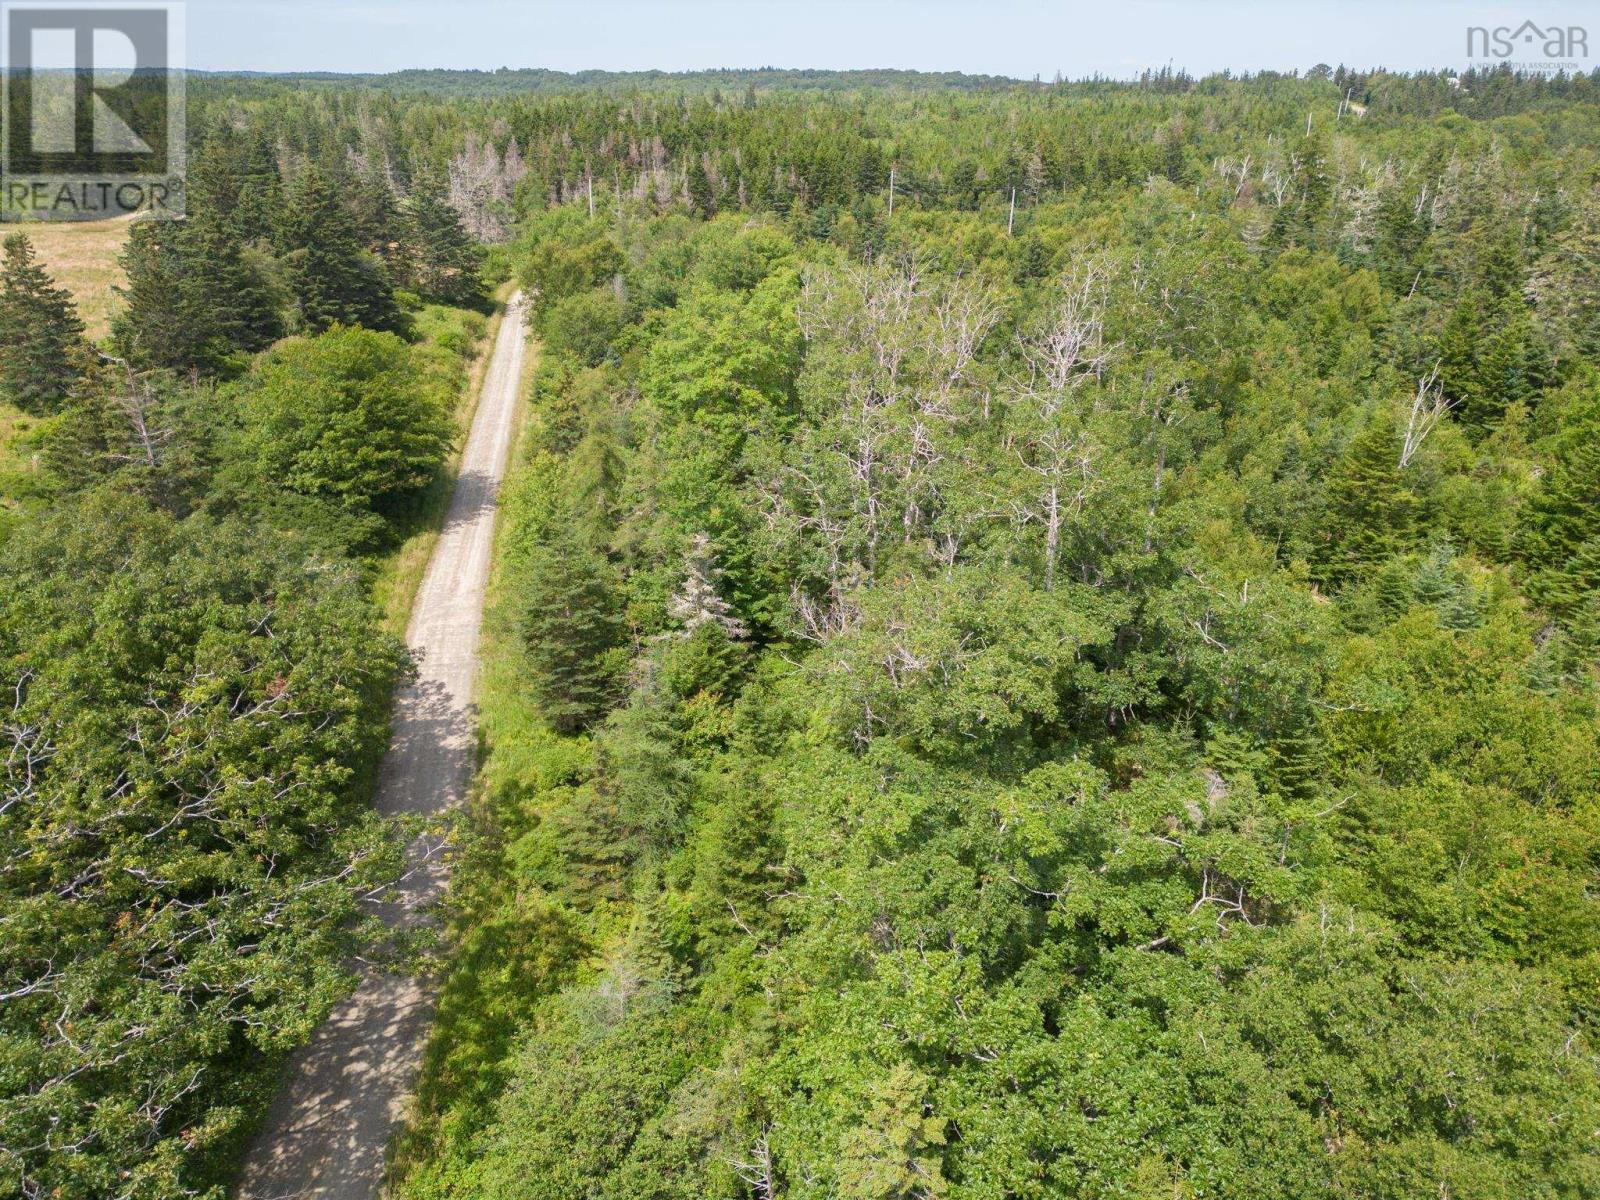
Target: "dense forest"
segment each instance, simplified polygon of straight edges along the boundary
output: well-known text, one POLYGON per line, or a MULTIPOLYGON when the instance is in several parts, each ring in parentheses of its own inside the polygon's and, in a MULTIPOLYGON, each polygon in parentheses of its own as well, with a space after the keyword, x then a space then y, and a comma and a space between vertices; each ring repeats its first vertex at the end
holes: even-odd
POLYGON ((482 698, 483 772, 455 831, 437 1023, 391 1189, 409 1200, 638 1196, 884 1200, 1040 1197, 1583 1197, 1600 1193, 1600 756, 1595 667, 1600 617, 1600 79, 1351 72, 1237 79, 1160 73, 1129 84, 720 76, 513 86, 495 77, 193 80, 189 218, 136 224, 123 255, 128 284, 108 341, 88 348, 70 302, 14 236, 0 273, 0 391, 33 415, 39 463, 0 525, 0 1188, 31 1198, 219 1196, 279 1061, 349 987, 351 955, 391 955, 362 904, 395 877, 402 837, 365 808, 390 690, 407 665, 372 596, 384 557, 426 514, 491 289, 510 278, 532 297, 540 363, 501 529, 482 698))

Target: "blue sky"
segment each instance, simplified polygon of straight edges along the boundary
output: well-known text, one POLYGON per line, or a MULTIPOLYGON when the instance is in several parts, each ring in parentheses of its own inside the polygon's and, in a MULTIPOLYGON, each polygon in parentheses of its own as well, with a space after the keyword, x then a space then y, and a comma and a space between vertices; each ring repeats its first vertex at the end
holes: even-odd
POLYGON ((189 65, 201 69, 384 71, 410 67, 523 67, 681 70, 722 66, 894 67, 1035 76, 1105 74, 1121 78, 1170 61, 1197 74, 1220 69, 1305 68, 1319 61, 1409 68, 1465 65, 1468 25, 1519 25, 1524 20, 1589 25, 1600 50, 1600 5, 1534 0, 1522 7, 1442 0, 1053 0, 522 0, 188 0, 189 65))

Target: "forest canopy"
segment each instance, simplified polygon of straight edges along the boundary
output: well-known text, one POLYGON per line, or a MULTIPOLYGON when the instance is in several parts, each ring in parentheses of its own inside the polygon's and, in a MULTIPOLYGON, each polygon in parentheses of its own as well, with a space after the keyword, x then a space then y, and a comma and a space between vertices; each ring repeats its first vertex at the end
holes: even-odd
POLYGON ((535 422, 502 533, 501 669, 485 711, 489 755, 456 880, 455 948, 400 1190, 414 1200, 631 1194, 744 1197, 1581 1196, 1596 1187, 1597 810, 1595 407, 1593 81, 1349 73, 1187 81, 947 95, 493 100, 523 168, 505 260, 536 302, 535 422))
POLYGON ((43 334, 0 359, 0 388, 35 414, 38 463, 0 529, 0 835, 0 1179, 30 1198, 220 1196, 273 1064, 349 989, 348 955, 377 948, 362 902, 395 875, 399 844, 364 804, 402 649, 380 631, 370 583, 437 480, 489 287, 508 281, 529 295, 539 363, 500 526, 481 703, 483 774, 455 829, 437 1022, 392 1181, 406 1200, 552 1200, 603 1196, 999 1200, 1021 1197, 1579 1198, 1599 1191, 1600 545, 1600 79, 1487 73, 1406 75, 1335 67, 1301 74, 1053 83, 727 73, 689 79, 197 78, 191 217, 129 239, 122 313, 100 355, 22 244, 9 245, 0 287, 38 316, 43 334))

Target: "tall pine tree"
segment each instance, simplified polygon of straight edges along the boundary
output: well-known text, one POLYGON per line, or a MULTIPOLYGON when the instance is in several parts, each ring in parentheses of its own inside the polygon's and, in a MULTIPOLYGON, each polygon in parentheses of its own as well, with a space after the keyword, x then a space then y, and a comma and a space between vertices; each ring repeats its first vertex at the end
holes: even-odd
POLYGON ((265 348, 284 334, 279 301, 260 269, 249 258, 234 229, 214 212, 204 211, 185 221, 141 221, 132 230, 121 260, 128 283, 120 290, 127 303, 113 322, 113 337, 121 353, 137 367, 220 373, 243 367, 242 357, 265 348))
POLYGON ((84 327, 75 310, 70 293, 56 286, 37 260, 31 243, 25 234, 15 233, 5 238, 3 260, 0 264, 0 395, 26 411, 39 415, 55 411, 65 400, 88 360, 82 338, 84 327))
POLYGON ((409 263, 412 287, 425 299, 460 307, 481 309, 487 306, 488 295, 480 273, 480 261, 477 248, 461 221, 460 214, 443 199, 441 187, 434 181, 424 179, 413 192, 407 203, 410 243, 409 263))
POLYGON ((302 173, 288 197, 281 235, 287 250, 288 276, 304 329, 318 333, 337 323, 403 333, 407 325, 381 263, 362 248, 357 225, 333 182, 317 168, 311 166, 302 173))

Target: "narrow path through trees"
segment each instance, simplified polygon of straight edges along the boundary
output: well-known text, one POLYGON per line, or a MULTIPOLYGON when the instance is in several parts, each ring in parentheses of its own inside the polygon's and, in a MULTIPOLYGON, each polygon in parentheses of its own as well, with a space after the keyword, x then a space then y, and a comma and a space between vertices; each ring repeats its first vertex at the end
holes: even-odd
MULTIPOLYGON (((443 530, 416 599, 406 639, 419 660, 419 676, 396 696, 391 743, 381 771, 376 803, 384 814, 432 814, 459 803, 471 779, 475 746, 473 702, 480 626, 490 566, 496 498, 509 456, 526 340, 523 298, 513 296, 497 338, 443 530)), ((368 972, 355 993, 339 1007, 293 1060, 288 1081, 246 1159, 237 1192, 239 1200, 371 1200, 380 1192, 385 1150, 416 1076, 433 1004, 431 985, 424 979, 368 972)), ((385 919, 397 929, 418 918, 418 913, 444 886, 444 870, 435 847, 418 846, 400 894, 386 907, 385 919)))

